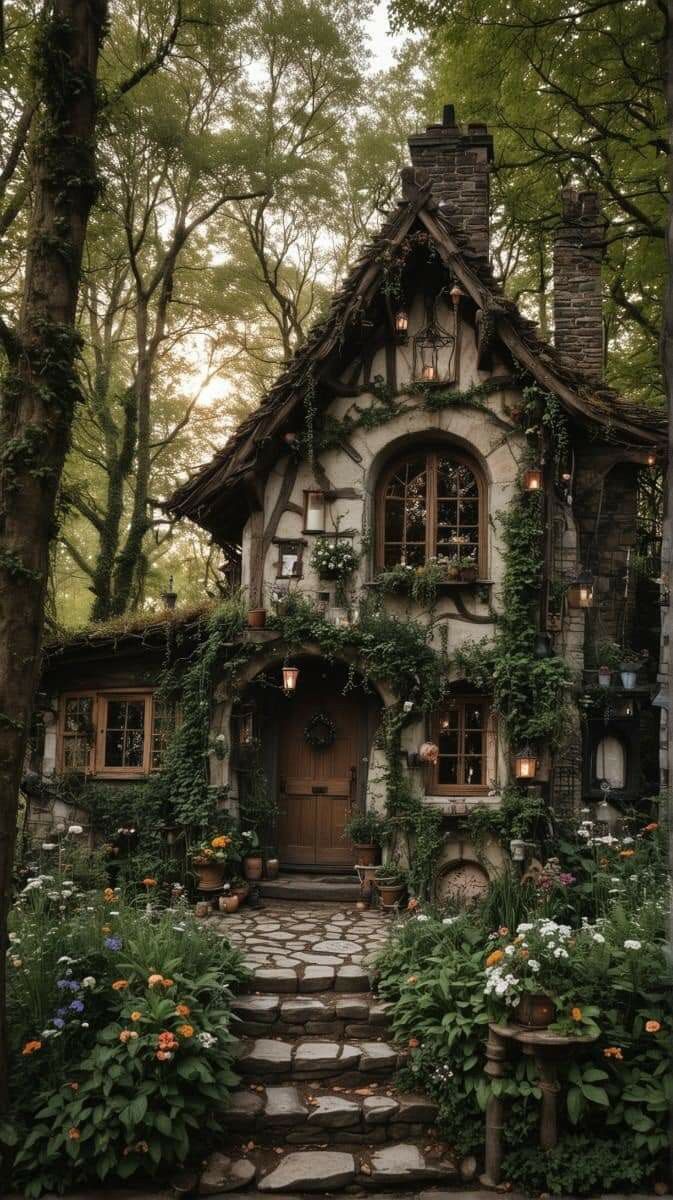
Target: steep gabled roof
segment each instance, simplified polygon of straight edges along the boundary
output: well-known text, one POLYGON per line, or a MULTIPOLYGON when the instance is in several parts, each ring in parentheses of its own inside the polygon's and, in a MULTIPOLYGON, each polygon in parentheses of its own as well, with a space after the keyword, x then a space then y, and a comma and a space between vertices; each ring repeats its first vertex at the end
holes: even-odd
POLYGON ((282 434, 292 427, 308 392, 332 369, 332 389, 324 388, 330 402, 334 394, 333 378, 344 365, 344 337, 382 289, 386 270, 394 262, 402 244, 415 227, 426 231, 441 259, 465 293, 487 319, 490 330, 520 366, 529 372, 542 388, 555 394, 569 415, 602 431, 603 435, 635 447, 666 442, 666 414, 631 401, 583 373, 574 363, 539 336, 536 328, 502 292, 485 261, 474 252, 466 236, 456 230, 446 205, 438 205, 424 171, 407 167, 402 171, 403 197, 393 215, 382 226, 333 297, 327 315, 314 328, 252 414, 242 422, 221 450, 166 501, 164 507, 179 516, 186 516, 210 529, 232 529, 247 508, 245 482, 255 470, 275 460, 282 447, 282 434))

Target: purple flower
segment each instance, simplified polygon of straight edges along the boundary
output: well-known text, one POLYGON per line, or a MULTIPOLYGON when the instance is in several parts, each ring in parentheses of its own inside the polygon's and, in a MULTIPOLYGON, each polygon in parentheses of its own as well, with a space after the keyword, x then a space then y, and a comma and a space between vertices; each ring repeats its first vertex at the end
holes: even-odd
POLYGON ((84 1003, 80 1000, 74 1000, 69 1007, 72 1012, 80 1013, 84 1011, 84 1003))
POLYGON ((104 944, 106 948, 112 951, 117 951, 121 949, 123 944, 121 939, 117 937, 106 937, 104 940, 104 944))
POLYGON ((56 985, 59 989, 63 990, 78 991, 80 987, 80 983, 78 981, 67 979, 62 979, 57 981, 56 985))
POLYGON ((65 1026, 65 1022, 61 1017, 56 1017, 52 1019, 53 1026, 57 1029, 61 1029, 65 1026))
POLYGON ((56 1013, 57 1017, 63 1017, 67 1014, 68 1010, 66 1007, 62 1007, 58 1008, 56 1013))
POLYGON ((568 872, 561 872, 559 875, 559 881, 562 886, 569 886, 576 882, 576 877, 568 872))

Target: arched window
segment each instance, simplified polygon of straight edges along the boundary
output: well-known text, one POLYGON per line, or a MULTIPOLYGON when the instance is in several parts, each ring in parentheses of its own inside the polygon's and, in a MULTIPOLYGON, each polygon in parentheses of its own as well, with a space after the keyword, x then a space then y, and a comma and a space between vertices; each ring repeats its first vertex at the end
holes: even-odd
POLYGON ((379 486, 377 510, 377 568, 382 569, 399 565, 420 566, 432 558, 450 560, 458 558, 469 559, 478 567, 480 576, 485 574, 485 489, 483 479, 476 467, 463 455, 452 448, 433 448, 414 451, 395 461, 384 473, 379 486))

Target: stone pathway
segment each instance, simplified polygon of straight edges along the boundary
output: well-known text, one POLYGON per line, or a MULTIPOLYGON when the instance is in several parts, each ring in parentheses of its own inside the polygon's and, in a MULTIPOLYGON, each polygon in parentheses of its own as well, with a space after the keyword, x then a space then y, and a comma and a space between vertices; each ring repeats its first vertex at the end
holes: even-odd
POLYGON ((405 1059, 405 1049, 395 1045, 389 1035, 387 1005, 372 995, 368 967, 387 939, 391 920, 374 911, 360 912, 354 907, 274 901, 263 907, 211 918, 211 924, 243 951, 253 976, 233 1005, 240 1041, 237 1069, 242 1078, 232 1097, 226 1142, 210 1158, 199 1184, 199 1194, 254 1196, 280 1194, 296 1197, 339 1192, 356 1196, 383 1189, 387 1197, 411 1197, 416 1190, 472 1178, 455 1161, 434 1127, 437 1107, 424 1096, 400 1095, 393 1087, 394 1074, 405 1059))

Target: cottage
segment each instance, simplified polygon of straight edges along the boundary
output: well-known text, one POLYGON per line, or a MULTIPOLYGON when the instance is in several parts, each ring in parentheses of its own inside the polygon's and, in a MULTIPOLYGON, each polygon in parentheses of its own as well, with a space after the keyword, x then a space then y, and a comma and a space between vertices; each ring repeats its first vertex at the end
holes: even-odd
MULTIPOLYGON (((393 783, 443 817, 439 892, 476 887, 503 853, 492 840, 479 850, 465 837, 465 818, 475 808, 496 810, 513 778, 542 791, 560 814, 607 799, 612 812, 657 788, 658 709, 653 708, 659 629, 658 513, 652 501, 665 440, 665 418, 605 386, 601 278, 606 229, 595 193, 564 189, 554 243, 554 345, 550 345, 499 288, 489 267, 489 178, 493 139, 484 125, 457 126, 452 106, 445 106, 442 123, 409 138, 411 165, 402 172, 402 199, 332 299, 331 307, 261 402, 220 451, 166 502, 168 511, 201 524, 238 567, 250 614, 231 641, 246 650, 212 678, 208 763, 210 787, 231 808, 246 786, 246 745, 260 743, 267 783, 280 805, 275 838, 283 869, 352 870, 355 852, 343 829, 354 810, 384 809, 393 783)), ((169 614, 162 631, 61 646, 49 660, 43 688, 54 717, 43 764, 49 772, 76 767, 108 780, 141 777, 160 766, 165 717, 153 693, 166 649, 165 629, 180 626, 180 615, 169 614)))

